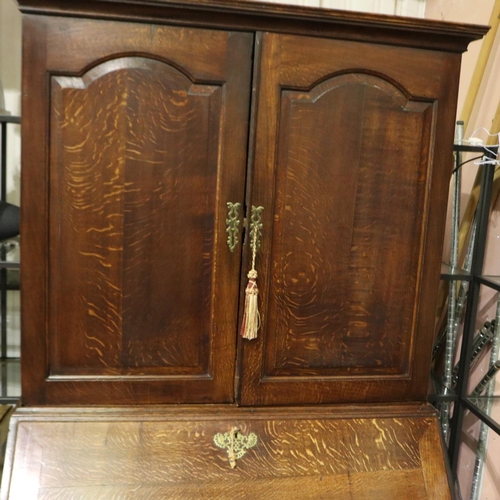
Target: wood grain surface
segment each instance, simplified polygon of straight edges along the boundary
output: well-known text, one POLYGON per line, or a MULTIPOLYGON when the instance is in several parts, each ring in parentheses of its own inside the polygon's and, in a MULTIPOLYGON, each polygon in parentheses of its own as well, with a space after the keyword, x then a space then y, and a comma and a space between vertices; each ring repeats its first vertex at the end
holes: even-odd
POLYGON ((461 51, 487 31, 481 27, 231 0, 185 1, 19 0, 24 16, 23 60, 22 279, 22 404, 13 417, 2 491, 2 499, 200 498, 215 499, 450 499, 436 417, 425 401, 447 193, 461 51), (241 203, 240 229, 252 204, 264 206, 262 247, 257 258, 262 326, 257 341, 236 340, 250 255, 248 240, 231 253, 226 242, 227 202, 241 203), (258 435, 258 442, 231 469, 227 451, 215 446, 214 435, 234 430, 258 435), (317 404, 348 402, 349 406, 317 404))
POLYGON ((262 327, 258 341, 244 342, 241 375, 241 401, 243 405, 341 402, 424 399, 429 368, 435 301, 440 261, 437 245, 443 242, 436 225, 443 222, 446 201, 436 189, 446 187, 450 169, 444 160, 448 153, 453 124, 450 118, 457 89, 458 61, 455 55, 374 45, 368 48, 356 42, 264 34, 261 45, 252 198, 252 205, 264 206, 262 247, 258 259, 262 327))
POLYGON ((418 269, 429 162, 428 149, 422 153, 421 146, 429 143, 433 117, 432 103, 411 103, 395 86, 380 78, 361 73, 351 73, 333 77, 317 85, 309 92, 283 90, 281 94, 280 131, 273 227, 268 232, 273 250, 273 267, 269 285, 268 345, 265 375, 408 375, 410 347, 414 327, 415 295, 418 291, 418 269))
POLYGON ((102 63, 80 77, 53 77, 51 84, 53 108, 51 124, 52 232, 51 317, 51 375, 78 374, 84 369, 86 374, 209 374, 210 348, 213 286, 215 206, 217 202, 218 150, 222 90, 220 86, 195 85, 178 70, 162 62, 139 57, 123 57, 102 63))
MULTIPOLYGON (((253 49, 254 33, 208 29, 231 20, 238 30, 251 4, 199 4, 214 9, 202 28, 145 24, 134 3, 127 4, 129 23, 98 19, 118 6, 95 1, 93 19, 81 19, 91 6, 83 1, 63 6, 73 17, 25 15, 23 129, 28 138, 23 149, 23 281, 25 289, 23 319, 23 404, 118 404, 240 401, 244 404, 299 404, 306 403, 425 400, 439 259, 435 244, 441 240, 447 184, 447 165, 457 87, 460 45, 481 30, 456 25, 397 22, 384 17, 327 13, 324 19, 341 29, 334 38, 328 30, 311 38, 265 32, 253 49), (264 206, 264 240, 259 262, 263 329, 259 340, 236 349, 238 309, 249 259, 248 244, 241 267, 241 251, 228 252, 225 223, 227 202, 264 206), (416 32, 432 34, 432 44, 454 44, 452 52, 411 48, 416 32), (253 111, 249 109, 253 57, 253 111), (390 34, 389 39, 370 29, 377 27, 390 34), (242 367, 234 382, 236 362, 242 367)), ((311 29, 317 11, 272 8, 268 12, 280 29, 300 33, 311 29)), ((164 1, 157 5, 165 18, 171 7, 190 15, 194 9, 164 1)), ((56 13, 48 1, 46 14, 56 13)))
MULTIPOLYGON (((46 31, 45 66, 39 65, 38 72, 50 76, 46 81, 51 103, 48 177, 51 181, 47 199, 48 241, 48 309, 47 366, 42 366, 43 354, 29 367, 49 376, 47 401, 89 403, 232 402, 240 258, 240 251, 230 252, 226 242, 227 201, 243 203, 249 106, 252 34, 135 25, 67 19, 46 25, 42 18, 32 22, 46 31)), ((22 395, 27 405, 40 395, 45 375, 40 376, 36 388, 26 383, 22 395)), ((29 333, 23 356, 33 356, 29 333)))
POLYGON ((87 419, 76 410, 64 409, 62 419, 54 412, 37 411, 35 418, 22 414, 14 415, 10 448, 15 445, 15 455, 9 454, 2 499, 152 498, 263 499, 291 498, 296 499, 331 498, 335 496, 345 499, 418 499, 449 500, 446 481, 429 483, 427 476, 430 470, 445 478, 444 463, 439 453, 440 445, 436 418, 432 416, 413 416, 366 418, 336 418, 332 408, 330 417, 315 418, 314 409, 309 417, 282 419, 271 410, 248 417, 222 408, 208 417, 190 409, 176 420, 174 411, 164 411, 165 418, 149 419, 147 411, 132 411, 128 421, 122 411, 116 419, 111 410, 87 412, 87 419), (228 431, 237 426, 242 434, 255 432, 259 442, 241 458, 234 469, 230 468, 226 452, 216 447, 213 438, 216 433, 228 431), (428 453, 430 445, 435 449, 433 454, 428 453))
POLYGON ((153 2, 146 0, 129 0, 125 2, 102 0, 17 0, 23 13, 59 16, 75 16, 108 19, 134 20, 158 24, 162 23, 195 26, 204 26, 208 25, 222 29, 257 30, 297 34, 382 43, 399 46, 408 46, 461 53, 465 51, 470 42, 484 36, 488 28, 483 26, 452 23, 434 20, 395 16, 293 5, 269 3, 252 0, 159 0, 153 2))

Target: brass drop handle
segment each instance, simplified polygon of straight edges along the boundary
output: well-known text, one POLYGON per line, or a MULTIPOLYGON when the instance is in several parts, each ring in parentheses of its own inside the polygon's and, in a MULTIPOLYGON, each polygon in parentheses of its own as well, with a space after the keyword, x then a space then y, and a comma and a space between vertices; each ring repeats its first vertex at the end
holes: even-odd
POLYGON ((257 280, 258 274, 256 268, 256 262, 257 252, 260 247, 263 226, 261 216, 264 209, 262 206, 257 207, 252 206, 251 212, 250 235, 250 241, 252 253, 252 263, 251 268, 247 276, 249 279, 245 292, 245 299, 244 312, 240 331, 240 335, 244 338, 250 340, 257 338, 257 333, 260 327, 260 315, 258 305, 258 296, 259 292, 256 279, 257 280))
POLYGON ((223 433, 217 433, 214 437, 214 442, 219 448, 227 450, 228 458, 231 469, 236 467, 236 461, 244 456, 246 452, 257 444, 258 440, 257 436, 254 432, 244 436, 237 427, 233 427, 230 432, 223 433))
POLYGON ((251 210, 250 231, 250 243, 255 252, 259 250, 261 245, 261 241, 263 225, 261 218, 264 207, 260 206, 258 207, 252 206, 251 210))
POLYGON ((228 213, 226 221, 226 231, 228 234, 227 243, 231 252, 233 252, 239 241, 238 237, 239 233, 239 227, 240 223, 238 211, 241 206, 241 203, 235 203, 227 202, 228 213))

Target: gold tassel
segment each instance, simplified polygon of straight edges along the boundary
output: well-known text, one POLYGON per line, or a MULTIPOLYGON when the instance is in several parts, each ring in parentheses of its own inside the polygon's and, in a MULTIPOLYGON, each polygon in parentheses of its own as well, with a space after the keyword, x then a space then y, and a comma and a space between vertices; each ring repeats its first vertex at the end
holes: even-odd
POLYGON ((257 332, 260 326, 260 316, 258 308, 258 289, 256 281, 257 275, 257 271, 253 268, 248 274, 249 281, 246 288, 245 295, 245 304, 243 320, 240 334, 243 338, 251 340, 257 338, 257 332))

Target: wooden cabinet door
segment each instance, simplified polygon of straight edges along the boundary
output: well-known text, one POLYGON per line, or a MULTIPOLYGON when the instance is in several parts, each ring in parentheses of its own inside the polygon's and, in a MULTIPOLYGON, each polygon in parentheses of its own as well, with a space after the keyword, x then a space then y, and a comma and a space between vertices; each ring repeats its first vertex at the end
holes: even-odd
POLYGON ((424 400, 426 395, 449 174, 459 59, 457 54, 345 41, 272 34, 265 34, 262 39, 252 204, 264 206, 262 246, 257 258, 262 324, 257 341, 243 341, 241 400, 243 404, 276 404, 424 400))
POLYGON ((23 404, 122 404, 184 402, 232 402, 241 246, 230 252, 226 239, 227 201, 243 205, 253 34, 102 21, 27 16, 25 31, 25 90, 29 104, 24 110, 25 138, 34 137, 34 142, 25 146, 23 243, 26 272, 23 276, 25 295, 23 354, 23 404))

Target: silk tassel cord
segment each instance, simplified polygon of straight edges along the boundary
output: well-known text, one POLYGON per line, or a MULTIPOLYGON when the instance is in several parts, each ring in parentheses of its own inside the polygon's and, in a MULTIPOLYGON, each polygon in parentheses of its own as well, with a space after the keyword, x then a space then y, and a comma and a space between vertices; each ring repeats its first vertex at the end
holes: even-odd
POLYGON ((249 279, 245 292, 245 303, 244 314, 240 333, 243 338, 251 340, 257 338, 257 332, 260 327, 260 316, 258 308, 258 295, 259 293, 256 280, 258 275, 255 267, 257 250, 258 227, 255 227, 253 232, 252 243, 252 267, 247 276, 249 279))

